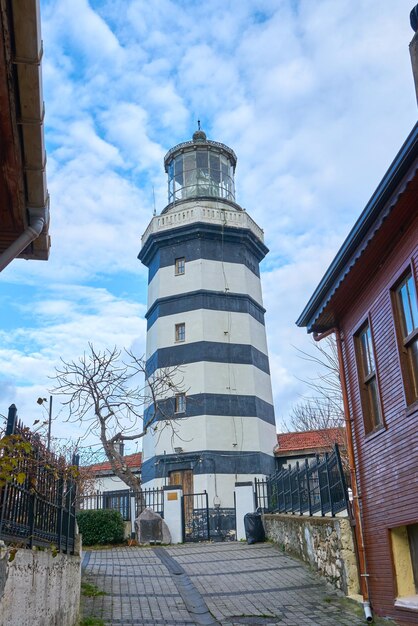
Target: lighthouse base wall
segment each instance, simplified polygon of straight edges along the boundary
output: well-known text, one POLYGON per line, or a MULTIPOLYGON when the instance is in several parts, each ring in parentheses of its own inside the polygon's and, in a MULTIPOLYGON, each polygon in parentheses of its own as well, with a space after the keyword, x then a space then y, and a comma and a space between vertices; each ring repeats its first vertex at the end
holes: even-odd
MULTIPOLYGON (((210 508, 220 507, 223 508, 235 508, 235 486, 236 482, 243 483, 253 483, 256 478, 260 480, 264 479, 267 475, 263 474, 201 474, 193 476, 193 493, 200 493, 207 492, 208 496, 208 504, 210 508)), ((169 478, 156 478, 142 485, 144 489, 159 489, 169 485, 169 478)), ((248 512, 254 512, 254 506, 248 512)))

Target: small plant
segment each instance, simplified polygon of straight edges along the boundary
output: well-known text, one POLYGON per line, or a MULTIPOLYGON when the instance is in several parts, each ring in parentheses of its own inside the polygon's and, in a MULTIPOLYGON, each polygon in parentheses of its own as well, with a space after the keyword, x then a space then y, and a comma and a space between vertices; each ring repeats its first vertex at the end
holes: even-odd
POLYGON ((0 487, 4 487, 10 480, 15 480, 19 485, 23 485, 27 477, 26 471, 21 471, 25 461, 32 450, 32 444, 19 435, 8 435, 0 438, 0 487))
POLYGON ((94 597, 103 595, 107 595, 105 591, 100 590, 97 586, 88 582, 83 581, 81 584, 81 593, 83 596, 90 597, 94 597))
POLYGON ((124 523, 121 515, 119 511, 111 510, 89 510, 87 511, 82 511, 77 514, 77 522, 83 538, 83 544, 89 546, 97 544, 101 545, 106 544, 119 544, 124 542, 124 523))
POLYGON ((89 617, 82 619, 80 623, 80 626, 105 626, 105 622, 102 619, 94 617, 89 617))

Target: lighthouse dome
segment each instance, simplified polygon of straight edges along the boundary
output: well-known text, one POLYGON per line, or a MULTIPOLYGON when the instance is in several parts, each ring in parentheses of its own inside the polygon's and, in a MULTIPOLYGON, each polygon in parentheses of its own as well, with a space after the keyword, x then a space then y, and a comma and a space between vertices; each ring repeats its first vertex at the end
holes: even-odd
POLYGON ((181 143, 172 148, 166 155, 164 161, 165 169, 168 175, 168 199, 169 205, 176 202, 193 198, 216 198, 235 202, 235 191, 234 176, 237 159, 233 150, 224 144, 207 139, 206 133, 199 128, 193 135, 192 140, 181 143))

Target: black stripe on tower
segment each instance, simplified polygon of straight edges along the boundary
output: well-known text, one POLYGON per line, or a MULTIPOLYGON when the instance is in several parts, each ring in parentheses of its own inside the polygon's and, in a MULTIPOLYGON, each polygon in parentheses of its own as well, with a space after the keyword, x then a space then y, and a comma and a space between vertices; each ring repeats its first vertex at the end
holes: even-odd
POLYGON ((259 276, 259 262, 268 254, 268 249, 254 233, 247 229, 198 222, 181 227, 177 227, 151 234, 147 239, 138 256, 142 263, 149 268, 149 283, 160 267, 174 265, 175 259, 182 256, 186 257, 186 262, 198 259, 207 259, 242 264, 249 268, 253 273, 259 276))
MULTIPOLYGON (((271 424, 275 424, 274 407, 269 403, 256 396, 231 394, 199 393, 201 394, 191 394, 186 396, 186 408, 185 412, 179 413, 175 413, 175 397, 167 398, 158 402, 159 412, 158 419, 163 420, 167 419, 167 415, 171 418, 179 419, 198 416, 209 415, 229 417, 254 417, 271 424)), ((152 418, 154 411, 153 405, 144 410, 144 424, 149 423, 152 418)))
POLYGON ((232 363, 237 364, 252 365, 269 375, 269 363, 267 355, 257 349, 253 346, 248 344, 239 344, 216 342, 200 341, 165 347, 157 349, 147 361, 146 366, 148 376, 152 375, 157 369, 182 365, 190 363, 203 362, 232 363))
POLYGON ((250 315, 259 322, 264 325, 264 317, 265 309, 250 296, 245 294, 220 292, 207 290, 200 290, 189 292, 157 299, 151 306, 146 314, 148 330, 158 318, 179 313, 202 309, 210 310, 245 313, 250 315))
POLYGON ((209 474, 255 474, 268 475, 275 471, 275 461, 274 457, 262 452, 250 451, 231 451, 205 450, 177 455, 157 455, 145 461, 141 468, 141 480, 145 483, 156 478, 164 478, 172 471, 192 468, 194 475, 209 474))

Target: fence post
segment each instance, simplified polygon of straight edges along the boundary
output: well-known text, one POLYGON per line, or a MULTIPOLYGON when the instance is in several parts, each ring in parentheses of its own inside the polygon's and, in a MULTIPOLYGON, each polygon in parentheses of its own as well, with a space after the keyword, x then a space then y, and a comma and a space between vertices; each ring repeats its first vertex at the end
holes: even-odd
POLYGON ((323 503, 322 490, 321 479, 320 466, 321 462, 320 460, 319 453, 315 455, 316 466, 315 468, 316 470, 318 485, 320 504, 321 516, 324 516, 325 514, 324 501, 323 503))
POLYGON ((65 500, 66 520, 66 555, 70 554, 69 543, 70 533, 71 511, 71 507, 72 493, 73 485, 71 480, 67 480, 67 491, 65 500))
POLYGON ((56 531, 57 537, 57 548, 59 552, 61 551, 62 537, 63 500, 64 482, 62 476, 60 475, 58 482, 57 499, 58 497, 57 508, 57 527, 56 531))
POLYGON ((327 451, 325 454, 326 469, 327 483, 327 487, 330 505, 331 515, 333 517, 335 516, 334 509, 334 504, 331 492, 330 478, 329 469, 329 455, 327 451))
MULTIPOLYGON (((15 431, 17 419, 17 407, 13 404, 8 408, 8 415, 5 434, 7 436, 13 435, 15 431)), ((1 500, 0 501, 1 508, 0 515, 0 538, 1 534, 4 520, 5 509, 7 500, 8 488, 7 483, 0 491, 1 500)))
POLYGON ((341 460, 339 448, 339 444, 335 442, 334 447, 334 448, 336 456, 337 464, 339 470, 340 478, 344 494, 347 512, 348 512, 349 503, 348 492, 344 473, 341 460))
POLYGON ((299 511, 299 514, 302 515, 302 505, 301 498, 300 479, 300 470, 299 461, 296 461, 297 480, 298 490, 299 511))
POLYGON ((30 530, 29 531, 29 541, 28 545, 30 549, 33 547, 33 542, 35 531, 35 524, 37 513, 37 508, 38 498, 37 494, 36 489, 39 488, 38 479, 40 463, 40 450, 38 446, 36 449, 36 463, 35 468, 31 467, 29 473, 29 486, 30 490, 29 501, 29 509, 28 518, 30 530))
MULTIPOLYGON (((73 551, 75 551, 76 519, 76 511, 77 489, 77 483, 75 475, 73 474, 70 479, 72 488, 72 498, 70 502, 70 512, 71 532, 71 536, 73 551)), ((76 467, 78 473, 79 463, 79 454, 74 453, 72 457, 72 466, 76 467)))
POLYGON ((207 533, 207 539, 209 542, 210 536, 210 527, 209 508, 209 501, 207 492, 204 490, 206 505, 206 513, 207 533))
POLYGON ((130 491, 129 502, 130 511, 131 527, 131 539, 135 539, 135 530, 136 508, 136 495, 134 491, 130 491))
POLYGON ((310 484, 309 467, 309 463, 307 458, 305 458, 306 479, 307 483, 307 487, 308 505, 309 516, 312 516, 312 506, 311 501, 310 484))
POLYGON ((16 426, 17 418, 17 409, 14 403, 9 407, 8 411, 8 415, 5 435, 7 436, 12 435, 14 434, 16 426))

